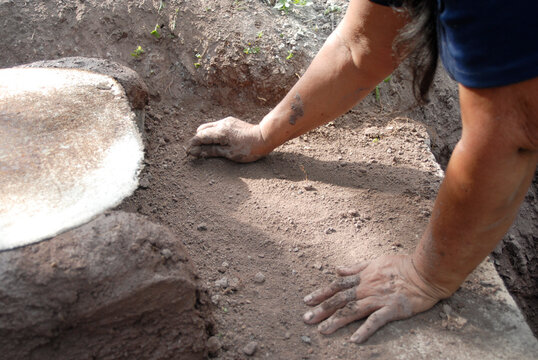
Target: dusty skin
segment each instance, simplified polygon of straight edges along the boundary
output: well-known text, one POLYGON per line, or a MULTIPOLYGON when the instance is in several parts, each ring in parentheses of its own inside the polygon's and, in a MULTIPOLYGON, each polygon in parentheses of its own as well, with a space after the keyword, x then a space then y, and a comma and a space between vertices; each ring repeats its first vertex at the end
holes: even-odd
POLYGON ((220 121, 204 124, 199 126, 195 135, 189 142, 185 149, 188 155, 204 158, 211 157, 222 157, 241 163, 256 161, 266 154, 266 151, 259 145, 264 143, 262 135, 259 127, 232 117, 228 117, 220 121))

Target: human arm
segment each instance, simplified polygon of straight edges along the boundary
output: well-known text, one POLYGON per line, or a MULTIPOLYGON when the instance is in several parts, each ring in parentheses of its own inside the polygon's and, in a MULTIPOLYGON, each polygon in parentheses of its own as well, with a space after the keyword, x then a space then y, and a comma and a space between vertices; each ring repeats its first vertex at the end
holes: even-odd
POLYGON ((538 78, 513 85, 488 89, 473 89, 460 86, 460 98, 463 126, 462 138, 454 151, 437 197, 429 224, 413 254, 408 256, 387 256, 349 268, 339 269, 338 273, 343 277, 327 287, 318 290, 305 298, 307 305, 319 305, 304 316, 307 323, 317 323, 327 318, 319 327, 322 333, 331 333, 351 322, 362 318, 369 317, 352 337, 352 341, 363 342, 378 329, 388 322, 409 317, 434 305, 438 300, 450 296, 460 285, 471 271, 493 250, 512 222, 534 175, 538 158, 538 105, 535 100, 538 95, 538 78))
POLYGON ((352 0, 349 5, 348 10, 342 22, 328 39, 305 73, 279 104, 256 126, 230 117, 217 122, 201 125, 187 147, 187 151, 190 155, 205 157, 222 156, 238 162, 252 161, 264 156, 283 143, 329 121, 346 112, 365 96, 397 66, 398 60, 393 55, 392 44, 400 29, 406 22, 405 17, 391 8, 374 4, 367 0, 352 0))

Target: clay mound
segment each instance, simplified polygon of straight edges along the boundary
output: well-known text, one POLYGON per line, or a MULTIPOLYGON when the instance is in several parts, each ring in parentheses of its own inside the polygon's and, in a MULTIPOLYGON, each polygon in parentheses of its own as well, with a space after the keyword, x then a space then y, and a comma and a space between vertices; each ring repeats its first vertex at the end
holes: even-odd
POLYGON ((143 144, 135 123, 135 118, 122 87, 110 77, 79 70, 55 69, 2 69, 0 73, 0 207, 0 250, 17 247, 48 238, 86 222, 106 209, 114 206, 136 189, 138 182, 137 178, 143 157, 143 144))
POLYGON ((150 222, 142 216, 117 212, 102 214, 85 225, 38 244, 0 253, 0 345, 1 359, 204 359, 206 352, 206 339, 211 326, 209 309, 192 263, 180 239, 164 227, 150 222))

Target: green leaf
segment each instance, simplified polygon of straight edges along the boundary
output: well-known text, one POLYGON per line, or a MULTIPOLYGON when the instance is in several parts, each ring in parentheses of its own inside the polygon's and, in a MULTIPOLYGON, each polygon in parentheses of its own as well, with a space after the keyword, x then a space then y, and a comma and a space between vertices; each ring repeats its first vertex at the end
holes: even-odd
POLYGON ((288 60, 292 59, 294 55, 292 51, 290 50, 288 53, 288 57, 287 55, 286 60, 288 60))

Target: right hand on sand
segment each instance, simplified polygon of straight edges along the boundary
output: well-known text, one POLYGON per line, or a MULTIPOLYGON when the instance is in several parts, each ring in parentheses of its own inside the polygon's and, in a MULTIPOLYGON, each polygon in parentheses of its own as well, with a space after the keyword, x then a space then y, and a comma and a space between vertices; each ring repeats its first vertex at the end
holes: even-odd
POLYGON ((197 130, 196 134, 188 143, 186 149, 187 154, 198 158, 217 157, 223 157, 236 162, 252 162, 266 155, 270 150, 267 149, 259 125, 253 125, 233 117, 228 117, 222 120, 201 125, 197 130))

